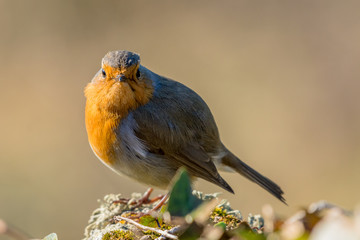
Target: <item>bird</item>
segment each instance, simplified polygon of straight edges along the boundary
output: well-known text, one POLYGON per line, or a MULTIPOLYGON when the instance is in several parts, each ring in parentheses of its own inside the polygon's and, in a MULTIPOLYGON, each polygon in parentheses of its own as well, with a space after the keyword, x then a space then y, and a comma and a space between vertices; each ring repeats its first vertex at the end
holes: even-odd
POLYGON ((227 148, 220 139, 219 132, 213 116, 206 102, 193 90, 181 83, 159 75, 140 64, 140 55, 134 52, 122 50, 109 51, 103 58, 100 68, 84 91, 86 99, 85 114, 85 123, 90 145, 94 153, 104 164, 117 173, 127 176, 143 184, 162 189, 166 189, 179 168, 185 167, 193 181, 200 178, 210 182, 234 194, 234 192, 230 185, 221 177, 219 171, 236 172, 260 186, 282 202, 286 204, 282 189, 274 182, 261 174, 242 161, 227 148))

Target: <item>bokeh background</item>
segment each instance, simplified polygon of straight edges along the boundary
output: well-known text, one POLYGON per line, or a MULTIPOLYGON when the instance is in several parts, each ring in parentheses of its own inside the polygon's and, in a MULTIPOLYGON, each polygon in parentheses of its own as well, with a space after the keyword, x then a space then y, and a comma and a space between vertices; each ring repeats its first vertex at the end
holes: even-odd
MULTIPOLYGON (((230 1, 148 1, 34 0, 30 1, 0 0, 0 217, 36 237, 42 237, 51 232, 57 232, 60 239, 81 239, 90 214, 98 205, 97 200, 109 193, 122 193, 127 197, 132 191, 143 192, 146 187, 126 178, 118 176, 101 164, 96 158, 88 145, 84 122, 84 104, 83 89, 100 67, 101 58, 108 50, 127 49, 141 54, 142 64, 156 72, 186 84, 202 96, 211 108, 217 122, 223 142, 241 158, 265 175, 277 182, 285 190, 288 208, 263 190, 236 174, 224 173, 224 177, 234 188, 236 195, 224 193, 223 197, 229 199, 234 207, 241 210, 244 215, 260 213, 262 205, 270 203, 278 214, 289 215, 301 207, 318 200, 324 199, 352 210, 360 201, 359 181, 360 158, 360 24, 360 1, 256 1, 252 0, 230 1)), ((194 187, 205 192, 223 191, 208 182, 198 181, 194 187)))

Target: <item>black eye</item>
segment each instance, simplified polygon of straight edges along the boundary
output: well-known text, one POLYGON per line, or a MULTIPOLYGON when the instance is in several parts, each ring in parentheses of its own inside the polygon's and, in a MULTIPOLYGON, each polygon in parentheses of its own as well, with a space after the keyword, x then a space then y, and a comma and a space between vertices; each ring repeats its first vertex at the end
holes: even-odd
POLYGON ((105 79, 106 77, 106 73, 104 69, 102 69, 102 75, 105 79))
POLYGON ((138 68, 136 75, 137 78, 141 77, 140 76, 140 72, 138 68))

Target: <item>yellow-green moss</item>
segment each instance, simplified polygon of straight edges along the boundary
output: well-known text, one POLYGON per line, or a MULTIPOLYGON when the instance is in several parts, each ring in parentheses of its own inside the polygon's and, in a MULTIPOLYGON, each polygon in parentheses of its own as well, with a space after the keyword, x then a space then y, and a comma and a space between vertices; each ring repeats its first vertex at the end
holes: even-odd
POLYGON ((229 229, 233 229, 237 227, 241 222, 241 220, 232 215, 228 214, 227 213, 226 209, 223 209, 223 207, 216 207, 212 213, 210 217, 210 220, 214 223, 224 222, 226 224, 226 228, 229 229))
POLYGON ((134 238, 134 234, 132 232, 128 231, 119 230, 115 230, 107 233, 103 236, 102 240, 133 240, 134 238))
MULTIPOLYGON (((157 233, 150 230, 146 230, 148 231, 142 231, 144 234, 149 236, 153 239, 155 239, 161 236, 161 235, 157 233)), ((162 230, 164 231, 172 229, 174 226, 163 223, 161 224, 160 222, 161 228, 157 227, 155 228, 158 229, 162 230)))
POLYGON ((150 230, 146 230, 148 231, 143 231, 144 234, 151 237, 151 239, 155 239, 161 236, 161 235, 157 233, 150 230))

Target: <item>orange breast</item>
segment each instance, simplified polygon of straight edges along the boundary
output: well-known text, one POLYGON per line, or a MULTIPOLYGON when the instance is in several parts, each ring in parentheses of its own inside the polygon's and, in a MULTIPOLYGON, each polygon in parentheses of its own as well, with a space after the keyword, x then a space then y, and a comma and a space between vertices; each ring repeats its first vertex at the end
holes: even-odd
POLYGON ((85 113, 85 120, 89 143, 97 156, 107 164, 112 164, 116 159, 115 152, 115 148, 118 143, 117 137, 115 132, 121 120, 121 117, 126 113, 121 113, 118 105, 120 104, 118 93, 118 87, 115 81, 111 82, 107 82, 89 83, 85 90, 85 94, 87 98, 85 113))
POLYGON ((111 164, 115 161, 116 157, 115 156, 114 147, 117 143, 117 139, 115 134, 115 130, 117 127, 120 121, 118 118, 110 116, 111 114, 100 111, 93 105, 88 104, 86 108, 86 126, 88 134, 88 139, 91 146, 96 155, 107 164, 111 164))
POLYGON ((96 81, 88 84, 85 90, 85 95, 87 99, 85 111, 85 119, 89 142, 94 152, 101 160, 110 165, 118 160, 115 149, 119 147, 120 136, 116 136, 116 131, 122 119, 127 116, 129 111, 149 101, 153 88, 146 88, 145 85, 132 85, 132 88, 126 83, 121 83, 115 80, 107 80, 105 81, 96 81), (131 89, 136 89, 135 92, 131 89))

